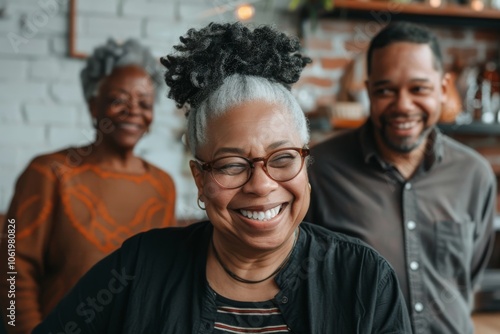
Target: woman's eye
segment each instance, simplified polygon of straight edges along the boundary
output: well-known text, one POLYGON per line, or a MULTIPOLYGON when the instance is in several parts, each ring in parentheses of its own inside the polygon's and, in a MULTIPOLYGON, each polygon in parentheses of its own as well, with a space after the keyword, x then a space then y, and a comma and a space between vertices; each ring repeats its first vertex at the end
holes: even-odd
POLYGON ((246 170, 248 168, 248 164, 236 163, 227 163, 222 165, 214 166, 214 170, 216 173, 230 175, 236 175, 246 171, 246 170))
POLYGON ((116 98, 111 100, 111 104, 113 107, 117 107, 122 106, 127 104, 127 101, 123 99, 116 98))
POLYGON ((141 102, 140 105, 142 109, 151 110, 153 108, 153 104, 148 102, 141 102))
POLYGON ((276 167, 274 168, 284 167, 288 165, 294 161, 296 157, 296 156, 288 154, 284 154, 271 158, 268 163, 270 167, 276 167))

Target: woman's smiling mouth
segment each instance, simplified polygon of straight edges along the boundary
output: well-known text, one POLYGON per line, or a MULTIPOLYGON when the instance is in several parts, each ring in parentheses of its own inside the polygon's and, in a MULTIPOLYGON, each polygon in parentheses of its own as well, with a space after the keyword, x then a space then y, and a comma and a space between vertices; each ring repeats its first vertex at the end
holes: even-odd
POLYGON ((265 211, 258 211, 244 210, 242 209, 238 211, 244 216, 253 220, 266 221, 271 219, 278 215, 281 209, 282 205, 281 203, 280 205, 265 211))

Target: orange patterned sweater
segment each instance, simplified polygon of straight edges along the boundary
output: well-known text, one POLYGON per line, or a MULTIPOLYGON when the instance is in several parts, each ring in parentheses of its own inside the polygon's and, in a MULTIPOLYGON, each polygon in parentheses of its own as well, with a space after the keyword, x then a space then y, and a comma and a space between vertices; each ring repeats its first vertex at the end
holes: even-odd
POLYGON ((148 229, 175 225, 175 186, 170 176, 156 167, 144 161, 146 172, 142 174, 130 174, 105 170, 96 165, 79 162, 73 148, 37 157, 29 165, 17 181, 14 195, 2 227, 3 234, 0 244, 0 305, 8 333, 30 333, 32 328, 42 320, 86 271, 98 261, 119 247, 124 240, 137 233, 148 229), (12 288, 7 280, 8 265, 7 230, 15 224, 15 298, 9 298, 9 292, 12 288), (12 311, 6 311, 13 299, 15 303, 15 328, 7 323, 13 319, 6 317, 12 311))

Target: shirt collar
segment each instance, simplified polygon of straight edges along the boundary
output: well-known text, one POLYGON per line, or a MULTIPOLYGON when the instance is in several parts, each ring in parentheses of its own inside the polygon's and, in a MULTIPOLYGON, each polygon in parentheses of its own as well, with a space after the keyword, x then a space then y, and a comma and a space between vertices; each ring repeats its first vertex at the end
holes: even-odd
MULTIPOLYGON (((361 149, 365 163, 370 163, 370 161, 376 161, 382 168, 387 169, 392 168, 391 165, 384 161, 378 151, 375 140, 373 124, 369 118, 368 121, 358 129, 359 133, 359 138, 361 146, 361 149)), ((443 135, 436 125, 429 135, 429 140, 427 144, 428 148, 424 157, 423 168, 427 171, 433 166, 435 162, 440 162, 443 157, 443 135)))

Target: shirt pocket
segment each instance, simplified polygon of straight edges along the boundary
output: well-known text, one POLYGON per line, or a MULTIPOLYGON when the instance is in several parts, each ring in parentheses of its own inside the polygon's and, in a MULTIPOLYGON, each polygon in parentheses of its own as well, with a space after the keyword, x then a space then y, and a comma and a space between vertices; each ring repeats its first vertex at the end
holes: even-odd
POLYGON ((436 225, 437 230, 436 235, 437 240, 436 245, 436 266, 439 273, 445 278, 451 278, 463 275, 469 275, 471 261, 473 248, 475 224, 469 221, 462 222, 450 221, 439 221, 436 225))

